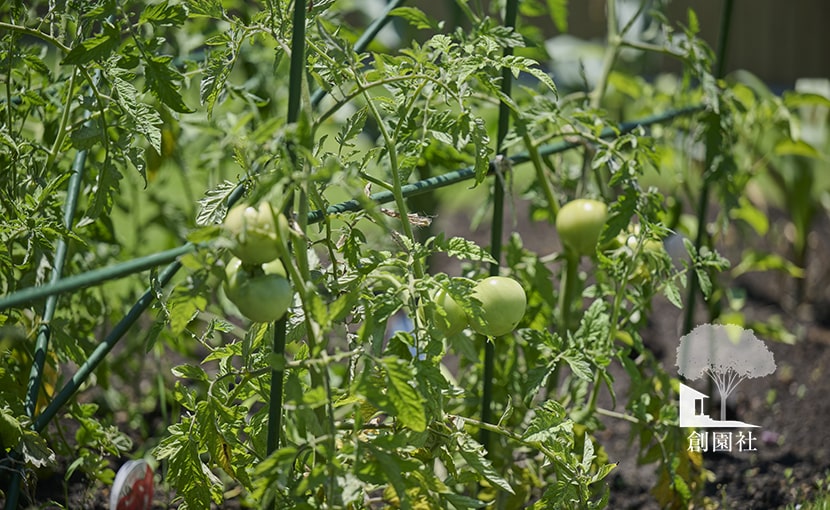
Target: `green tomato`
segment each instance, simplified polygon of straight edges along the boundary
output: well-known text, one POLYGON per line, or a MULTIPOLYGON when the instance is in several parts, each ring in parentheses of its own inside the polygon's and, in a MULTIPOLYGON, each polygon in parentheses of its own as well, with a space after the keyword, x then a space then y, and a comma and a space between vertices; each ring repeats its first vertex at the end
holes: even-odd
POLYGON ((481 334, 494 337, 504 335, 514 330, 523 317, 526 309, 527 301, 525 292, 519 283, 510 278, 498 276, 492 276, 479 281, 473 289, 472 296, 481 302, 481 313, 480 318, 484 325, 480 325, 475 321, 471 321, 472 328, 481 334))
POLYGON ((578 255, 591 255, 595 253, 597 243, 606 221, 608 213, 606 204, 600 201, 589 199, 576 199, 564 205, 560 210, 556 219, 556 227, 563 245, 578 255))
MULTIPOLYGON (((438 290, 430 292, 431 301, 444 311, 445 316, 440 316, 438 312, 434 312, 436 326, 441 334, 447 337, 456 335, 469 325, 469 321, 465 312, 450 295, 445 292, 442 288, 438 290)), ((418 309, 417 313, 419 318, 423 323, 426 320, 423 306, 418 309)))
POLYGON ((279 268, 272 264, 267 264, 268 268, 262 266, 258 268, 243 265, 241 260, 233 257, 226 267, 226 278, 224 286, 228 299, 233 302, 243 315, 254 322, 272 322, 282 317, 290 306, 293 298, 293 291, 290 283, 284 276, 284 269, 280 261, 279 268), (278 272, 282 268, 282 275, 278 272))
POLYGON ((447 317, 442 317, 435 313, 436 325, 441 333, 448 337, 456 335, 469 325, 468 319, 466 314, 453 298, 442 289, 440 289, 431 295, 433 302, 437 304, 445 313, 447 317))
POLYGON ((273 260, 279 256, 278 233, 269 203, 263 202, 257 207, 243 205, 234 206, 227 214, 224 224, 225 230, 233 242, 231 252, 245 264, 250 265, 259 265, 273 260))

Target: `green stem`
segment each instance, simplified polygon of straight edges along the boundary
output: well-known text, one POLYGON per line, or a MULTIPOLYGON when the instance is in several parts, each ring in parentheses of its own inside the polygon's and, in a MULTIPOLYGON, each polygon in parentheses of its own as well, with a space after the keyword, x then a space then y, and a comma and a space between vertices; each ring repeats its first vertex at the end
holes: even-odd
POLYGON ((476 427, 480 429, 500 435, 525 446, 539 450, 546 457, 560 469, 568 475, 570 480, 576 480, 577 474, 573 468, 562 461, 562 456, 553 451, 548 448, 541 442, 528 441, 520 435, 494 424, 459 415, 447 415, 452 420, 457 420, 476 427))
MULTIPOLYGON (((70 116, 72 100, 74 96, 74 86, 76 74, 76 69, 71 74, 69 82, 66 103, 60 121, 56 137, 48 155, 47 160, 44 166, 43 175, 47 175, 52 167, 63 144, 67 133, 66 127, 70 116)), ((83 152, 85 160, 86 154, 86 150, 78 152, 79 156, 83 152)), ((87 117, 89 116, 89 111, 86 111, 87 117)), ((83 161, 81 165, 83 168, 83 161)))
MULTIPOLYGON (((390 172, 392 176, 393 184, 392 196, 397 206, 404 234, 414 245, 416 241, 413 232, 409 218, 408 211, 402 189, 403 185, 401 179, 397 156, 397 152, 394 140, 390 134, 372 98, 367 89, 363 89, 363 94, 369 109, 376 121, 385 143, 390 162, 390 172)), ((424 270, 420 259, 414 256, 412 261, 415 278, 420 279, 424 277, 424 270)))
POLYGON ((607 45, 603 59, 602 70, 598 81, 591 95, 591 108, 599 108, 607 86, 609 78, 617 57, 622 40, 617 27, 616 4, 616 0, 607 0, 606 6, 607 10, 607 45))
MULTIPOLYGON (((501 166, 497 163, 492 165, 496 170, 493 182, 493 211, 491 233, 491 255, 495 262, 490 265, 490 276, 500 275, 504 214, 504 180, 506 176, 499 171, 501 166)), ((495 359, 495 344, 489 338, 485 343, 483 375, 482 402, 482 421, 488 423, 492 422, 492 394, 495 359)), ((502 101, 499 106, 497 141, 497 153, 499 157, 506 157, 504 143, 509 130, 511 111, 510 105, 506 101, 502 101)), ((504 25, 511 29, 515 28, 518 9, 518 0, 508 0, 506 7, 504 25)), ((501 90, 503 97, 507 98, 511 97, 512 84, 512 75, 509 69, 503 68, 501 72, 501 90)), ((483 427, 480 431, 480 442, 489 453, 489 430, 483 427)), ((506 47, 503 52, 505 58, 513 55, 512 47, 506 47)))
POLYGON ((64 53, 68 53, 72 50, 57 39, 37 30, 31 29, 30 28, 12 24, 0 21, 0 29, 6 29, 17 32, 37 38, 49 43, 57 47, 64 53))
MULTIPOLYGON (((137 321, 149 307, 155 299, 155 293, 154 288, 150 287, 145 292, 122 319, 88 357, 71 379, 60 391, 38 417, 34 421, 32 428, 35 432, 40 432, 66 403, 106 356, 120 339, 137 321)), ((161 287, 165 286, 182 266, 181 262, 177 261, 168 266, 159 276, 157 284, 161 287)))
MULTIPOLYGON (((269 418, 267 432, 267 442, 266 449, 269 454, 280 448, 280 439, 282 411, 282 402, 284 375, 284 371, 281 369, 271 368, 271 374, 269 418)), ((284 356, 286 335, 287 320, 285 316, 274 323, 273 351, 276 356, 284 356)))
POLYGON ((114 279, 140 272, 172 261, 181 256, 196 250, 197 246, 192 243, 187 243, 180 247, 139 258, 130 261, 99 269, 89 271, 79 275, 68 277, 59 281, 45 285, 24 289, 7 296, 0 300, 0 310, 14 307, 46 297, 100 284, 108 280, 114 279))
MULTIPOLYGON (((298 122, 301 104, 302 83, 305 65, 305 3, 296 0, 293 13, 289 86, 288 108, 286 121, 290 124, 298 122)), ((279 448, 279 444, 283 406, 283 370, 274 368, 271 372, 271 383, 269 405, 269 413, 266 450, 269 455, 279 448)), ((287 316, 284 316, 274 324, 273 352, 275 356, 284 357, 287 322, 287 316)), ((286 266, 294 267, 285 253, 283 260, 286 266)), ((303 285, 304 279, 294 279, 295 285, 303 285)), ((285 241, 280 234, 280 246, 285 248, 285 241)), ((308 337, 312 338, 313 331, 309 328, 308 337)), ((293 149, 289 149, 293 157, 293 149)))
MULTIPOLYGON (((47 299, 36 341, 34 359, 30 374, 24 407, 28 416, 33 417, 41 384, 43 368, 48 350, 48 346, 51 333, 50 323, 56 310, 58 294, 53 294, 47 299)), ((83 180, 87 151, 83 150, 78 152, 72 166, 72 175, 70 179, 67 197, 64 207, 64 225, 67 230, 71 230, 77 205, 77 200, 83 180)), ((69 244, 67 238, 60 238, 57 243, 53 271, 51 277, 51 283, 56 284, 61 280, 69 244)))
POLYGON ((571 314, 577 286, 578 274, 578 268, 580 256, 566 248, 565 250, 566 264, 566 271, 564 277, 560 282, 560 303, 559 303, 561 323, 564 331, 570 331, 571 314))
MULTIPOLYGON (((706 213, 708 208, 710 181, 707 175, 720 149, 720 137, 719 114, 712 112, 707 115, 706 138, 706 150, 704 174, 697 207, 697 222, 698 228, 695 243, 695 251, 698 252, 707 243, 706 228, 706 213)), ((723 6, 717 56, 715 78, 721 78, 725 71, 725 62, 734 0, 725 0, 723 6)), ((693 328, 695 304, 699 288, 699 283, 696 270, 689 273, 689 282, 683 327, 683 334, 689 333, 693 328)))

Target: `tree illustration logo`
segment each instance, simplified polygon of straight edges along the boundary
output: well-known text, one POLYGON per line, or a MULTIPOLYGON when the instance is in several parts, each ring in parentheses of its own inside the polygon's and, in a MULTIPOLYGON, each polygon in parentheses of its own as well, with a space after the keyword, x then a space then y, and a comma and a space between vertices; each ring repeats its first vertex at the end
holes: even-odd
POLYGON ((691 380, 696 380, 705 375, 711 378, 720 393, 721 399, 720 420, 714 420, 702 414, 702 399, 707 396, 681 383, 680 408, 680 427, 752 426, 741 422, 729 422, 725 420, 727 399, 740 382, 748 378, 760 377, 773 373, 776 367, 773 355, 762 340, 758 339, 751 331, 736 325, 718 325, 707 324, 699 326, 681 338, 677 353, 678 373, 691 380))

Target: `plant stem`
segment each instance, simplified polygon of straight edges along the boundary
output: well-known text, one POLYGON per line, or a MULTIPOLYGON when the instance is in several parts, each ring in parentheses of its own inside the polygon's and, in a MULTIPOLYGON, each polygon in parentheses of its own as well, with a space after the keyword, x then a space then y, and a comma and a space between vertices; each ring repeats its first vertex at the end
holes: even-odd
POLYGON ((575 298, 577 279, 578 281, 578 268, 580 257, 579 255, 566 248, 565 250, 566 266, 566 271, 564 277, 560 283, 560 301, 559 305, 561 322, 563 330, 567 332, 570 328, 571 311, 573 308, 573 302, 575 298))
MULTIPOLYGON (((295 0, 292 27, 288 109, 286 122, 290 124, 298 121, 301 104, 302 80, 304 75, 305 61, 305 3, 295 0)), ((284 373, 282 369, 273 368, 271 372, 271 383, 269 403, 269 420, 267 434, 267 446, 266 450, 269 455, 279 448, 279 438, 281 430, 281 417, 283 409, 283 399, 282 390, 284 373)), ((285 315, 274 324, 273 352, 275 356, 284 357, 287 322, 285 315)), ((305 280, 295 281, 295 285, 303 285, 305 280)), ((280 244, 282 248, 285 241, 280 234, 280 244)), ((314 330, 309 330, 308 337, 312 338, 314 330)), ((287 257, 284 261, 286 265, 292 265, 287 257)), ((301 294, 305 291, 303 287, 301 294)))
POLYGON ((617 57, 622 40, 617 27, 616 4, 616 0, 607 0, 606 4, 607 14, 607 45, 604 56, 600 77, 591 94, 591 100, 590 104, 592 108, 599 108, 607 86, 609 78, 617 57))
MULTIPOLYGON (((364 88, 363 93, 369 109, 376 121, 385 143, 390 162, 390 171, 393 182, 393 186, 392 195, 397 206, 404 235, 415 245, 415 239, 409 218, 408 211, 402 190, 403 187, 401 179, 397 156, 397 152, 394 140, 390 134, 368 90, 364 88)), ((413 256, 412 265, 415 278, 420 279, 424 277, 424 270, 420 259, 413 256)))
MULTIPOLYGON (((499 276, 501 260, 503 228, 504 190, 504 181, 505 177, 500 170, 501 165, 497 163, 491 166, 496 167, 493 182, 493 211, 491 231, 491 254, 495 262, 490 265, 490 276, 499 276)), ((488 423, 492 421, 492 394, 495 359, 495 345, 491 338, 485 342, 483 375, 482 402, 482 421, 488 423)), ((511 110, 510 106, 506 101, 502 101, 499 106, 497 141, 497 155, 502 158, 506 157, 506 151, 503 146, 509 130, 511 110)), ((515 28, 518 9, 518 0, 508 0, 506 5, 504 25, 511 29, 515 28)), ((501 74, 501 91, 504 97, 511 98, 512 80, 512 75, 509 69, 503 67, 501 74)), ((480 431, 480 441, 489 454, 489 430, 483 427, 480 431)), ((503 52, 505 58, 513 55, 512 47, 506 47, 503 52)))
MULTIPOLYGON (((720 136, 719 113, 711 112, 706 117, 706 150, 704 174, 697 209, 697 222, 698 228, 695 243, 695 251, 698 252, 707 241, 706 230, 706 213, 708 208, 710 181, 706 176, 716 157, 716 152, 720 150, 720 136)), ((734 0, 725 0, 723 6, 716 64, 715 77, 720 79, 725 71, 725 62, 734 0)), ((690 271, 689 282, 683 327, 683 334, 688 334, 693 327, 695 304, 699 288, 699 283, 696 271, 690 271)))

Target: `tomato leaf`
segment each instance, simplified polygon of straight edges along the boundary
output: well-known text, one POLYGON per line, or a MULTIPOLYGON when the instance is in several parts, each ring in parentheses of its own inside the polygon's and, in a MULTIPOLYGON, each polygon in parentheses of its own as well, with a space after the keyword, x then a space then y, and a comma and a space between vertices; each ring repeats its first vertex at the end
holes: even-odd
POLYGON ((473 470, 485 479, 494 485, 511 494, 515 494, 514 490, 506 480, 500 476, 491 463, 485 456, 484 448, 471 437, 463 433, 455 433, 456 441, 459 447, 459 453, 473 470))
POLYGON ((105 22, 102 24, 103 32, 95 37, 89 38, 76 45, 62 60, 62 64, 67 65, 83 65, 95 60, 99 61, 104 59, 110 55, 120 44, 120 31, 111 23, 105 22))
POLYGON ((387 396, 392 404, 398 412, 398 418, 403 425, 417 432, 422 432, 426 429, 427 423, 423 398, 413 385, 413 381, 417 380, 412 366, 399 358, 388 357, 382 360, 382 365, 385 370, 386 378, 388 383, 387 396))
POLYGON ((157 99, 176 112, 185 113, 189 113, 194 112, 184 102, 181 95, 178 90, 180 88, 179 83, 183 77, 171 64, 173 58, 169 56, 151 56, 145 62, 145 91, 150 90, 157 99))

